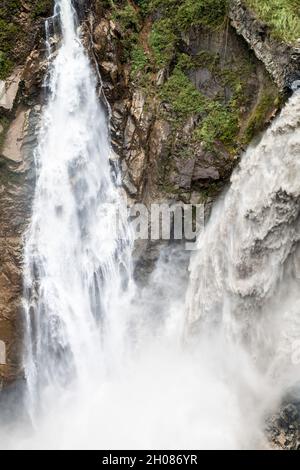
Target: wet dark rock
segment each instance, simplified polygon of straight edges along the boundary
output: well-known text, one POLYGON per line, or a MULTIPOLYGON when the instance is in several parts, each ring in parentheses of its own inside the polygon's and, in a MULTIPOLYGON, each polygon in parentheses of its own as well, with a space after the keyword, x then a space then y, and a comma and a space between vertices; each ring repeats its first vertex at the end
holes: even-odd
POLYGON ((174 184, 177 184, 179 188, 190 190, 192 185, 192 181, 194 173, 196 159, 195 158, 185 159, 176 158, 175 163, 177 169, 177 173, 174 177, 173 180, 174 184))
POLYGON ((300 400, 298 399, 299 391, 299 387, 295 386, 287 392, 277 412, 267 419, 266 433, 271 443, 274 447, 286 450, 300 450, 300 400))

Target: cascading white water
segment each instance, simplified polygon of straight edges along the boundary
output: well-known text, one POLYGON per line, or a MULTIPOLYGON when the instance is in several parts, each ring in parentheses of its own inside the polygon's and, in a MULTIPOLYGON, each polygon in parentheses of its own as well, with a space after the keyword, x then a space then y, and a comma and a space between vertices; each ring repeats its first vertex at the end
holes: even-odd
POLYGON ((48 51, 50 55, 49 101, 44 110, 39 143, 36 153, 37 179, 32 221, 26 239, 24 278, 28 345, 25 364, 28 392, 27 406, 35 426, 29 431, 21 426, 13 433, 0 432, 0 446, 6 448, 99 448, 200 449, 264 447, 263 428, 265 414, 287 385, 292 369, 282 374, 290 357, 290 342, 298 331, 298 283, 299 273, 298 250, 300 183, 300 94, 295 94, 259 145, 250 149, 232 178, 232 185, 213 211, 211 219, 199 241, 199 251, 193 256, 190 281, 185 303, 185 294, 188 283, 185 254, 178 248, 162 250, 161 258, 146 287, 135 289, 131 277, 131 234, 124 215, 120 238, 110 236, 116 206, 122 206, 122 200, 112 176, 109 162, 110 150, 106 119, 96 92, 97 83, 81 41, 72 0, 56 0, 55 19, 63 35, 58 46, 51 36, 51 21, 48 25, 48 51), (183 331, 197 330, 193 341, 183 340, 183 331))
POLYGON ((199 240, 198 251, 191 264, 191 281, 188 296, 188 324, 198 324, 199 329, 219 331, 231 341, 238 341, 243 344, 254 358, 258 368, 271 378, 275 373, 277 386, 287 387, 300 379, 300 369, 292 358, 299 355, 300 321, 300 155, 300 92, 296 91, 281 114, 262 138, 261 142, 247 151, 239 167, 232 177, 230 188, 214 209, 210 222, 199 240))
POLYGON ((104 110, 100 107, 96 89, 97 83, 80 39, 75 12, 71 0, 56 0, 54 17, 47 22, 48 50, 50 62, 55 42, 50 33, 52 25, 59 24, 62 38, 57 54, 52 63, 48 85, 50 90, 49 102, 44 111, 38 148, 36 154, 37 179, 31 224, 26 241, 24 276, 25 280, 25 306, 27 326, 27 343, 28 349, 25 364, 26 375, 32 408, 38 403, 38 393, 49 387, 65 387, 69 381, 80 381, 82 385, 88 383, 88 377, 99 373, 103 350, 110 351, 110 361, 122 350, 120 336, 125 315, 114 319, 114 299, 122 295, 124 282, 130 283, 130 233, 126 226, 126 219, 121 217, 120 239, 113 235, 111 228, 114 223, 115 207, 119 206, 122 215, 121 199, 112 178, 109 160, 111 153, 104 110), (114 344, 114 333, 119 337, 114 344), (102 347, 107 338, 110 343, 102 347), (117 330, 114 323, 117 319, 117 330))

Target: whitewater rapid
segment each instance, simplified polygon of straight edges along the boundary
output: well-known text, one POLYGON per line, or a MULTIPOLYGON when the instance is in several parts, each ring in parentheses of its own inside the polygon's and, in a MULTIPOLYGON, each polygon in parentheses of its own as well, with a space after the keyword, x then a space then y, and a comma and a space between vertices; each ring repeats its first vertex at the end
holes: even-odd
POLYGON ((48 103, 44 109, 36 156, 37 179, 31 222, 26 238, 24 261, 24 307, 26 322, 26 349, 24 357, 27 390, 25 404, 27 418, 0 430, 1 448, 34 449, 229 449, 262 448, 266 446, 264 431, 266 413, 278 404, 286 386, 294 382, 299 370, 292 359, 294 339, 298 337, 299 273, 298 253, 300 178, 300 94, 296 93, 259 143, 248 150, 232 178, 231 186, 214 208, 208 225, 199 240, 199 250, 193 254, 189 272, 189 254, 184 252, 182 245, 165 247, 146 286, 136 286, 132 277, 132 255, 133 239, 125 215, 121 219, 121 237, 111 237, 114 212, 110 208, 123 205, 118 176, 112 172, 107 113, 100 104, 97 92, 98 80, 82 44, 77 16, 70 0, 56 0, 54 17, 47 22, 49 64, 48 87, 48 103), (62 36, 58 42, 54 33, 61 30, 62 36))

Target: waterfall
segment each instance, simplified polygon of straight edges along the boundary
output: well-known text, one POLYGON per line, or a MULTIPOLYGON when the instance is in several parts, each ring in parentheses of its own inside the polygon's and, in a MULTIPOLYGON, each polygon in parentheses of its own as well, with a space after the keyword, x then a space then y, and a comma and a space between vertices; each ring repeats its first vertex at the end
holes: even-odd
POLYGON ((24 306, 26 325, 24 363, 27 389, 26 407, 30 420, 17 424, 13 432, 0 429, 0 445, 5 448, 62 449, 230 449, 263 448, 267 446, 264 433, 265 417, 280 400, 287 388, 295 384, 299 373, 296 354, 300 329, 299 266, 300 150, 300 91, 295 93, 279 116, 258 143, 249 148, 232 177, 230 186, 214 207, 208 224, 200 237, 188 271, 189 255, 178 245, 165 247, 146 286, 136 288, 132 276, 132 258, 133 239, 123 206, 124 202, 109 138, 107 112, 99 102, 97 90, 98 80, 81 40, 80 26, 71 0, 56 0, 54 15, 46 24, 49 71, 46 81, 48 100, 43 109, 39 141, 35 156, 37 176, 31 223, 25 238, 24 269, 24 306), (116 207, 120 216, 118 233, 114 231, 116 207))
POLYGON ((25 370, 31 404, 33 409, 39 401, 39 393, 49 387, 66 387, 71 381, 80 381, 83 386, 88 383, 88 377, 99 373, 104 350, 108 352, 111 363, 116 355, 123 355, 120 336, 126 323, 125 314, 115 317, 114 302, 119 298, 130 291, 131 277, 131 240, 119 193, 117 186, 119 175, 113 175, 110 160, 112 156, 109 140, 106 113, 99 103, 96 78, 82 43, 75 11, 70 0, 56 0, 54 17, 47 21, 47 50, 49 55, 50 73, 48 77, 49 99, 43 113, 39 143, 35 154, 37 177, 31 224, 26 237, 24 272, 26 324, 27 328, 25 370), (113 235, 111 228, 114 222, 116 205, 121 215, 119 237, 113 235), (61 39, 58 45, 50 32, 61 31, 61 39))
POLYGON ((299 352, 300 324, 300 158, 300 92, 296 91, 280 115, 257 144, 249 148, 231 179, 231 186, 214 208, 210 221, 198 241, 198 250, 191 263, 190 287, 187 297, 187 323, 200 331, 219 333, 230 341, 236 341, 244 345, 254 359, 257 367, 271 378, 276 376, 276 387, 293 385, 300 377, 300 369, 293 359, 299 352))

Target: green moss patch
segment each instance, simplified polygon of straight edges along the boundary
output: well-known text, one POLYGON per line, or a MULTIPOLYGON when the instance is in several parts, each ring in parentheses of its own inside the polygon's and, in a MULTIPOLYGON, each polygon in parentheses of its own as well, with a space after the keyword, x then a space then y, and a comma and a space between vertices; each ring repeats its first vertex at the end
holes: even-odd
POLYGON ((158 10, 166 15, 165 16, 170 18, 174 26, 175 30, 188 30, 192 26, 201 26, 217 27, 222 24, 226 16, 228 5, 228 0, 151 0, 149 4, 149 10, 151 11, 158 10))
POLYGON ((169 103, 172 107, 178 118, 187 118, 189 115, 201 113, 205 110, 205 98, 200 94, 186 75, 178 65, 174 70, 168 81, 164 85, 160 94, 161 98, 169 103))
POLYGON ((257 105, 249 119, 247 126, 245 130, 243 138, 245 144, 249 143, 252 139, 258 132, 262 131, 266 123, 267 117, 276 109, 277 109, 280 103, 278 94, 274 93, 274 90, 266 91, 262 95, 257 105))
POLYGON ((53 0, 34 0, 30 3, 31 9, 29 13, 23 6, 21 0, 2 0, 0 8, 0 79, 5 79, 10 73, 15 65, 25 60, 26 48, 22 47, 31 39, 32 28, 37 26, 38 18, 43 18, 51 14, 53 6, 53 0), (24 22, 24 16, 22 22, 20 15, 26 13, 28 16, 28 20, 24 22), (21 44, 21 48, 17 47, 21 44))
POLYGON ((254 10, 260 19, 264 21, 270 28, 274 36, 283 41, 293 43, 300 38, 300 4, 299 0, 246 0, 246 4, 254 10))
POLYGON ((0 154, 4 143, 4 142, 7 131, 9 127, 9 120, 5 117, 0 117, 0 123, 2 130, 0 133, 0 154))
POLYGON ((228 60, 219 54, 204 50, 193 56, 184 52, 183 36, 193 26, 201 28, 202 34, 218 34, 223 31, 225 38, 229 28, 227 12, 230 0, 149 0, 151 1, 110 0, 112 7, 112 15, 121 27, 124 52, 124 62, 131 62, 131 77, 136 86, 144 88, 153 101, 165 103, 159 109, 159 113, 172 124, 174 137, 190 117, 194 119, 194 128, 190 143, 201 141, 206 149, 213 153, 221 144, 230 154, 234 155, 259 132, 274 109, 278 92, 275 86, 262 83, 260 92, 256 82, 257 64, 247 51, 236 60, 232 59, 228 60), (198 90, 192 79, 198 71, 210 74, 216 90, 210 98, 213 88, 207 83, 208 92, 202 84, 198 90), (165 79, 162 85, 157 86, 158 71, 163 71, 165 79), (259 102, 255 103, 254 91, 261 95, 259 102), (256 107, 249 118, 250 110, 256 107), (267 91, 263 92, 264 85, 267 91))
POLYGON ((33 18, 44 17, 50 16, 52 12, 53 4, 53 0, 38 0, 34 2, 33 7, 31 14, 33 18))
POLYGON ((135 79, 140 72, 144 72, 148 64, 148 59, 147 55, 142 47, 138 45, 135 45, 132 50, 131 53, 131 73, 133 78, 135 79))
POLYGON ((213 151, 216 141, 220 142, 230 151, 234 151, 236 148, 236 140, 239 130, 239 122, 237 113, 231 107, 225 107, 221 103, 213 102, 207 107, 209 108, 207 116, 203 120, 198 128, 196 129, 195 134, 196 138, 202 141, 207 149, 213 151))
POLYGON ((157 67, 163 67, 168 64, 171 60, 175 52, 175 48, 178 40, 177 36, 174 32, 173 23, 171 19, 167 18, 164 18, 154 23, 149 39, 149 43, 152 49, 155 63, 157 67))

